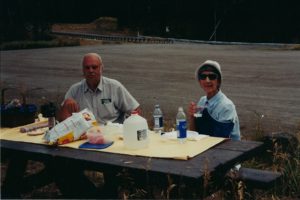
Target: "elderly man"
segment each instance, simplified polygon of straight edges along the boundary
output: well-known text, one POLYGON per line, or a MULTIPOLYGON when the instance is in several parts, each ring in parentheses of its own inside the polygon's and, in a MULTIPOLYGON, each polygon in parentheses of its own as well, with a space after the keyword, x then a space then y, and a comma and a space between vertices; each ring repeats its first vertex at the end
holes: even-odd
POLYGON ((65 100, 60 111, 58 115, 58 120, 62 121, 72 115, 72 113, 77 112, 86 108, 92 111, 96 118, 99 123, 104 124, 110 121, 111 122, 123 123, 125 118, 126 114, 130 114, 131 111, 136 110, 140 113, 139 104, 131 94, 127 90, 121 83, 116 80, 112 79, 102 76, 104 66, 101 58, 98 54, 94 53, 89 53, 84 56, 82 62, 82 68, 83 74, 85 78, 81 81, 72 85, 65 95, 65 100))
POLYGON ((191 102, 189 107, 190 127, 191 130, 197 130, 201 134, 208 134, 212 136, 230 138, 234 140, 240 140, 240 131, 239 122, 235 106, 231 100, 227 98, 225 94, 221 92, 220 88, 222 79, 222 75, 221 68, 218 62, 209 60, 207 60, 201 65, 196 69, 195 76, 197 81, 205 92, 206 96, 201 97, 196 106, 195 102, 191 102))
MULTIPOLYGON (((82 60, 82 70, 85 78, 79 82, 72 85, 65 95, 65 99, 61 108, 58 114, 58 120, 61 121, 69 117, 74 113, 87 108, 95 115, 96 119, 100 124, 104 124, 108 122, 112 122, 123 123, 125 117, 135 110, 140 113, 139 103, 135 99, 119 81, 102 76, 104 66, 101 57, 95 53, 87 53, 82 60)), ((62 188, 66 191, 78 197, 82 195, 91 195, 91 197, 98 197, 93 184, 86 177, 83 173, 84 167, 72 166, 69 170, 69 174, 65 175, 71 177, 72 179, 67 188, 62 188), (72 192, 68 191, 69 189, 74 191, 72 192)), ((104 171, 105 183, 102 195, 107 196, 111 198, 117 196, 117 178, 116 176, 117 172, 112 169, 104 171)), ((62 187, 65 185, 61 183, 62 187)))

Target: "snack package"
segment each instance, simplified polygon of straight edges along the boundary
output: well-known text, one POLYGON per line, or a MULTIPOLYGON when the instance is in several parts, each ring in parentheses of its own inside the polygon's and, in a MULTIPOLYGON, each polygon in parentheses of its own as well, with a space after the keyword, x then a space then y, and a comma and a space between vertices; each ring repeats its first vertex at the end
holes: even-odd
POLYGON ((87 109, 85 109, 78 113, 73 113, 72 116, 61 122, 52 128, 51 130, 47 131, 44 137, 45 142, 49 144, 53 145, 57 144, 58 145, 69 143, 73 141, 74 141, 85 138, 84 136, 87 130, 92 127, 98 125, 98 124, 92 112, 87 109))

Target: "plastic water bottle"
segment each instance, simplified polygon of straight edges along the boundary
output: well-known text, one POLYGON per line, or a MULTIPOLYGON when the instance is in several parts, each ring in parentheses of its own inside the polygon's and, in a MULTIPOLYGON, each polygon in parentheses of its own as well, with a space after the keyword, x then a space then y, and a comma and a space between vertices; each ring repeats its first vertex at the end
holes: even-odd
POLYGON ((154 123, 153 130, 156 132, 154 133, 158 133, 160 134, 163 130, 163 114, 161 110, 159 105, 157 105, 159 104, 155 105, 155 110, 154 108, 153 117, 154 123))
POLYGON ((187 133, 187 123, 186 116, 182 107, 180 107, 179 106, 178 111, 176 118, 176 123, 177 137, 179 141, 179 143, 184 143, 186 141, 187 133))
POLYGON ((139 116, 137 111, 132 111, 131 116, 127 118, 124 122, 123 126, 123 130, 124 144, 125 148, 134 150, 135 149, 140 149, 148 147, 149 142, 148 131, 148 125, 146 119, 140 116, 139 116))

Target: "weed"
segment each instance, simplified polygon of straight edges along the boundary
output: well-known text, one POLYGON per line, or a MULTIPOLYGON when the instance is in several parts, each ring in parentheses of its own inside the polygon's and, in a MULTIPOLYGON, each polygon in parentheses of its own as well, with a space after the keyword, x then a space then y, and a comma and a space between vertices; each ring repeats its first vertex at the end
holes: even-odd
POLYGON ((211 180, 211 175, 209 171, 209 161, 210 160, 206 159, 204 165, 204 174, 203 189, 204 187, 203 195, 206 196, 207 194, 208 189, 210 180, 211 180))
POLYGON ((260 113, 255 110, 253 111, 255 118, 256 123, 255 126, 255 133, 254 140, 261 140, 263 138, 264 134, 264 132, 262 124, 262 120, 264 117, 264 115, 260 113))
MULTIPOLYGON (((300 147, 299 143, 295 145, 291 143, 285 145, 289 145, 289 147, 285 147, 275 139, 272 140, 273 143, 272 148, 268 149, 265 154, 260 155, 253 159, 243 163, 243 166, 247 167, 270 170, 280 172, 284 175, 279 185, 275 185, 274 189, 263 191, 257 191, 253 194, 248 193, 247 196, 256 197, 256 199, 270 198, 271 199, 278 199, 282 197, 296 198, 300 196, 300 147)), ((257 138, 257 134, 254 134, 253 138, 257 138)))

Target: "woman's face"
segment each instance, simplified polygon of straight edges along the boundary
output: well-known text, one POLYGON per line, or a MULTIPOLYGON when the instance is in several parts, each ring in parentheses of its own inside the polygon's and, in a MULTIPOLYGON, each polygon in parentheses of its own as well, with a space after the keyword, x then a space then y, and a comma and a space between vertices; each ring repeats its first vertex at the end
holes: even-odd
POLYGON ((205 92, 207 97, 209 98, 215 95, 218 91, 218 87, 220 83, 219 82, 218 78, 219 78, 217 74, 213 72, 209 71, 203 71, 199 76, 199 82, 201 87, 204 91, 205 92))

